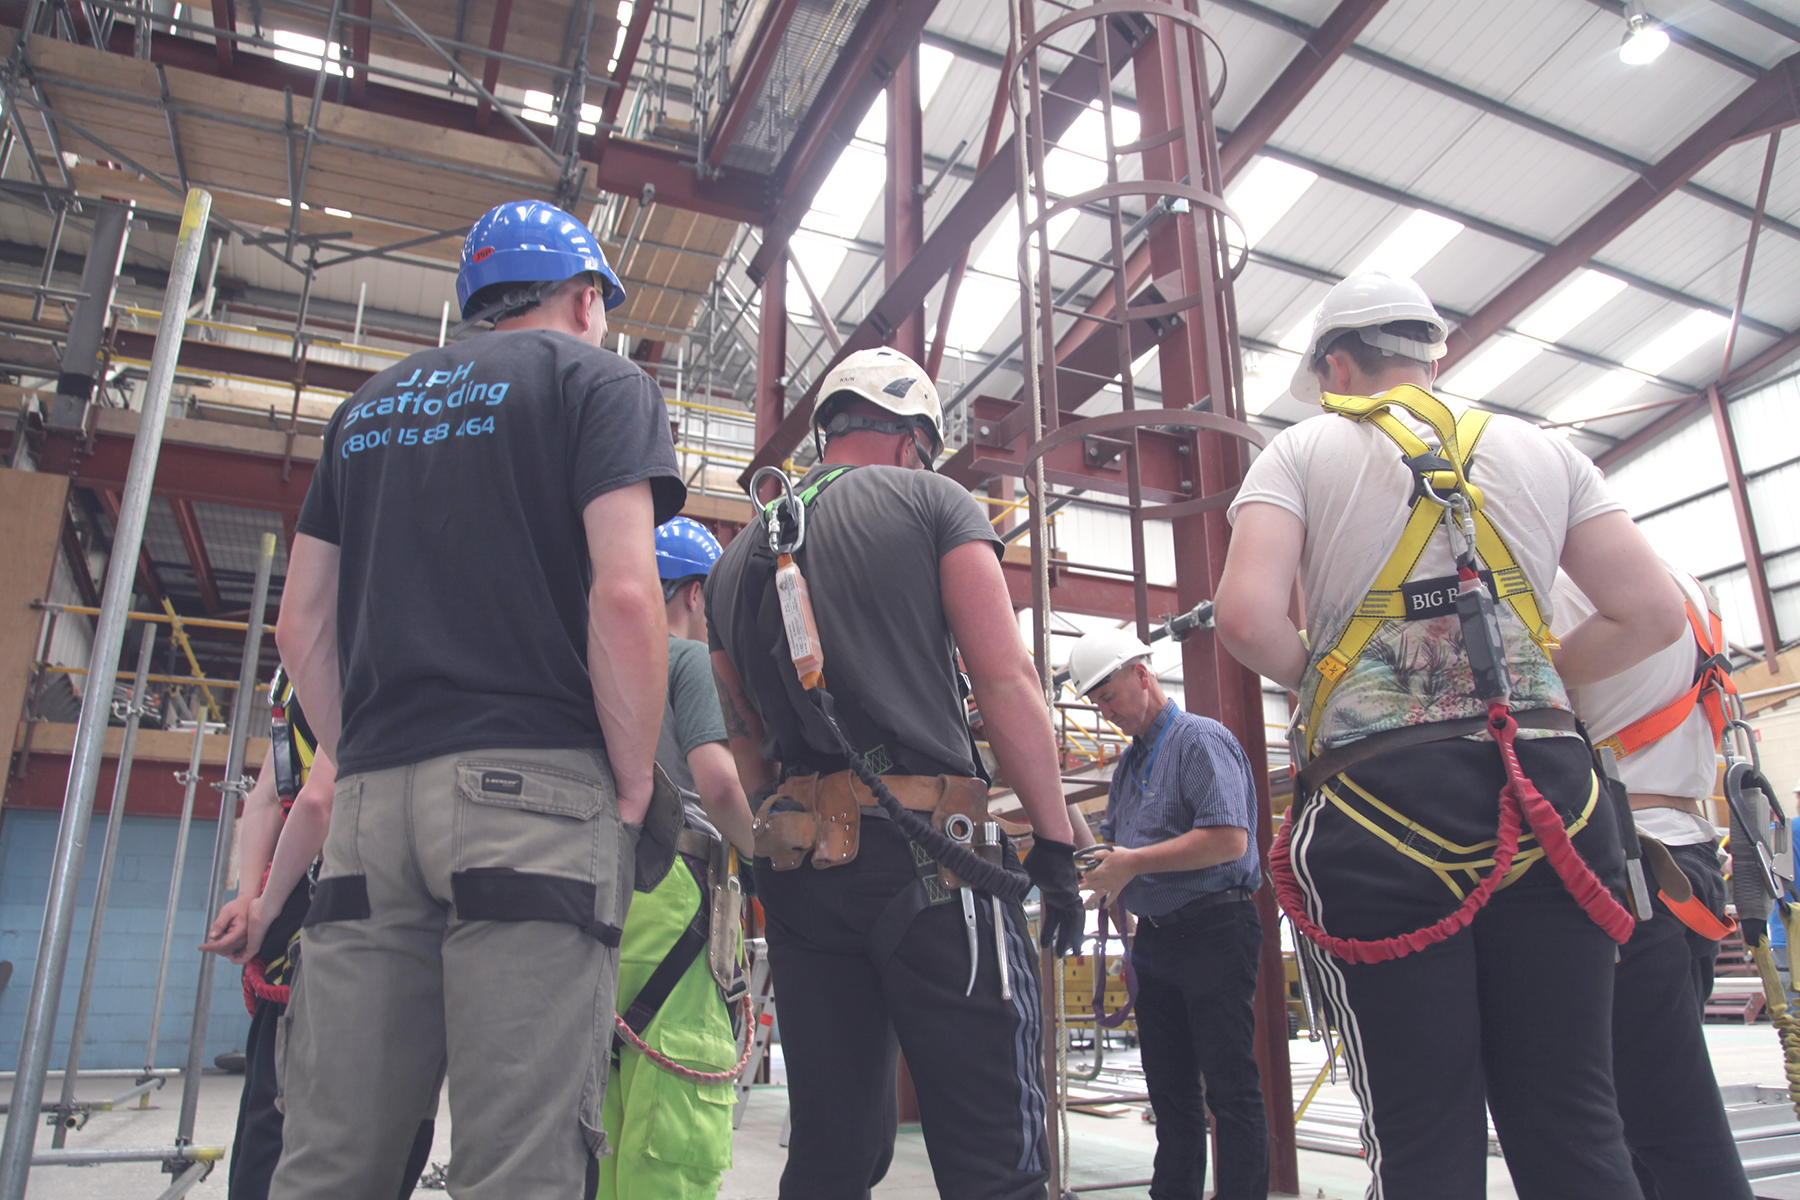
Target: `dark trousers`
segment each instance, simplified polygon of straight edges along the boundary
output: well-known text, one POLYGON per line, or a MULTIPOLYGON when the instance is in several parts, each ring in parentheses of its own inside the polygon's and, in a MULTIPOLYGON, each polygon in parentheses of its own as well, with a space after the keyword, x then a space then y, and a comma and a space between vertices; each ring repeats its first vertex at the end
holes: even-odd
MULTIPOLYGON (((1614 1074, 1626 1137, 1646 1200, 1751 1200, 1752 1195, 1720 1098, 1702 1028, 1704 1002, 1711 992, 1718 944, 1689 929, 1658 898, 1653 919, 1641 923, 1622 951, 1615 978, 1613 1045, 1614 1074)), ((1714 846, 1710 844, 1668 847, 1700 899, 1717 914, 1725 909, 1725 887, 1714 846)))
MULTIPOLYGON (((228 1175, 228 1200, 265 1200, 282 1148, 283 1115, 274 1105, 277 1092, 275 1041, 277 1029, 288 1005, 259 998, 252 1019, 245 1050, 245 1082, 239 1110, 228 1175)), ((433 1142, 435 1122, 429 1118, 421 1123, 405 1169, 399 1200, 408 1200, 425 1168, 433 1142)))
POLYGON ((766 858, 756 859, 757 894, 765 909, 793 1127, 779 1194, 783 1200, 862 1200, 884 1175, 892 1157, 895 1122, 896 1045, 906 1056, 939 1195, 949 1200, 1042 1200, 1049 1166, 1041 1052, 1043 1033, 1037 957, 1021 908, 1004 906, 1011 998, 1001 999, 991 898, 977 892, 979 969, 972 996, 965 996, 970 961, 961 904, 953 893, 896 924, 909 899, 925 900, 912 846, 889 821, 863 816, 859 857, 845 865, 817 871, 808 859, 793 871, 775 872, 766 858))
MULTIPOLYGON (((1580 909, 1547 862, 1539 860, 1497 893, 1468 929, 1422 951, 1388 962, 1357 965, 1314 952, 1365 1116, 1363 1130, 1374 1200, 1483 1200, 1486 1192, 1487 1149, 1484 1110, 1490 1111, 1520 1200, 1639 1200, 1641 1194, 1624 1140, 1612 1079, 1612 1015, 1615 945, 1580 909)), ((1361 803, 1342 775, 1323 792, 1310 797, 1295 819, 1294 866, 1315 920, 1334 935, 1367 939, 1401 934, 1436 921, 1459 902, 1439 874, 1385 842, 1343 809, 1361 803)), ((1349 772, 1356 785, 1410 822, 1466 849, 1494 836, 1503 771, 1494 745, 1460 740, 1419 746, 1373 759, 1349 772)), ((1615 887, 1622 881, 1622 858, 1611 806, 1594 798, 1591 756, 1577 738, 1520 740, 1517 748, 1526 773, 1569 823, 1587 818, 1572 840, 1603 881, 1615 887)), ((1416 831, 1407 843, 1426 858, 1450 853, 1416 831)), ((1466 871, 1448 877, 1470 886, 1466 871)))
POLYGON ((1269 1157, 1265 1110, 1253 1048, 1255 1021, 1253 1002, 1261 943, 1261 925, 1254 901, 1222 903, 1199 911, 1192 919, 1158 926, 1140 919, 1132 954, 1138 983, 1135 1011, 1148 1096, 1156 1117, 1157 1148, 1151 1200, 1202 1200, 1207 1158, 1209 1108, 1218 1131, 1218 1160, 1214 1167, 1216 1200, 1264 1200, 1268 1193, 1269 1157))

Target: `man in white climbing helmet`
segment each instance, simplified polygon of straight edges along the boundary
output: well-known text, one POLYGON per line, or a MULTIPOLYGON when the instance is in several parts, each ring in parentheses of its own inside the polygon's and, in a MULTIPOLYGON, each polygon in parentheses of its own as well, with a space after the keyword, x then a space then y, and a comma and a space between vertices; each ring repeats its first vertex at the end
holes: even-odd
POLYGON ((1671 642, 1685 627, 1679 592, 1591 463, 1570 444, 1517 419, 1474 410, 1456 416, 1430 392, 1447 327, 1416 282, 1368 273, 1343 280, 1323 301, 1292 391, 1320 402, 1327 413, 1280 432, 1255 461, 1229 511, 1234 535, 1216 600, 1219 639, 1240 662, 1297 692, 1295 803, 1270 855, 1278 892, 1318 963, 1365 1110, 1363 1140, 1382 1200, 1461 1200, 1486 1196, 1486 1110, 1490 1110, 1519 1196, 1530 1199, 1635 1200, 1639 1196, 1615 1103, 1608 1032, 1616 941, 1628 939, 1634 921, 1606 889, 1623 881, 1617 818, 1597 787, 1591 750, 1576 733, 1566 688, 1607 677, 1671 642), (1558 642, 1549 634, 1550 589, 1560 562, 1598 610, 1558 642))

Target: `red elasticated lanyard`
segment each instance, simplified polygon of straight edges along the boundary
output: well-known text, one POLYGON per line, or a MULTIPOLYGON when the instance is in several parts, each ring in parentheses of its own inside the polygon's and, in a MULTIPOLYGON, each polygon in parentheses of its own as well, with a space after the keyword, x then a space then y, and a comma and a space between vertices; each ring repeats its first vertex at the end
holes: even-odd
POLYGON ((1468 926, 1509 871, 1517 851, 1523 823, 1528 822, 1553 869, 1587 915, 1618 943, 1624 944, 1635 930, 1635 920, 1593 873, 1572 844, 1560 816, 1524 774, 1515 749, 1517 725, 1506 702, 1497 699, 1489 704, 1489 726, 1500 752, 1507 779, 1501 791, 1498 837, 1492 869, 1456 910, 1434 924, 1406 934, 1375 940, 1343 939, 1328 934, 1311 919, 1291 864, 1292 817, 1284 821, 1271 849, 1270 868, 1280 904, 1303 934, 1323 949, 1343 960, 1358 964, 1390 961, 1442 942, 1468 926))

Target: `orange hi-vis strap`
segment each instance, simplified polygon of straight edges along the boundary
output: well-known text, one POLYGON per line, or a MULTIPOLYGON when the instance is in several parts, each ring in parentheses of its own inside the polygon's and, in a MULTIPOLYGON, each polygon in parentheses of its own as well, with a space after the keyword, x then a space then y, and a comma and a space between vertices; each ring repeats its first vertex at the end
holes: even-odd
POLYGON ((1618 760, 1662 739, 1683 724, 1698 704, 1705 711, 1715 742, 1722 734, 1728 719, 1723 707, 1723 695, 1736 695, 1736 687, 1727 667, 1721 618, 1708 610, 1703 615, 1690 599, 1686 605, 1687 617, 1701 657, 1692 686, 1680 696, 1656 711, 1641 718, 1596 744, 1611 749, 1618 760))
POLYGON ((1720 941, 1731 934, 1737 927, 1736 921, 1728 917, 1723 921, 1706 907, 1702 901, 1691 893, 1685 902, 1677 902, 1664 891, 1659 890, 1658 897, 1683 924, 1704 938, 1713 941, 1720 941))

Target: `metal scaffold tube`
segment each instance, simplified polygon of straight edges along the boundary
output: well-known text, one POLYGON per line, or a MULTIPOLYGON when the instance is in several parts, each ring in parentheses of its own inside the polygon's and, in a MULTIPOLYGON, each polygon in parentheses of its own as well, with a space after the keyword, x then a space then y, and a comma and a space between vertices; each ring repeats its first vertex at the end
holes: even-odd
POLYGON ((141 629, 138 660, 121 742, 100 868, 93 903, 93 913, 75 1013, 70 1026, 68 1058, 56 1111, 60 1117, 53 1131, 52 1146, 59 1149, 64 1145, 74 1111, 74 1093, 78 1081, 82 1051, 112 883, 135 749, 155 642, 155 626, 146 624, 141 629))
MULTIPOLYGON (((255 710, 256 681, 271 573, 277 541, 273 533, 264 533, 257 566, 241 665, 232 715, 224 781, 220 784, 221 798, 210 883, 202 928, 209 929, 218 912, 231 864, 232 835, 238 802, 248 790, 248 781, 243 777, 245 751, 251 717, 255 710)), ((191 1142, 197 1111, 216 955, 201 954, 176 1141, 182 1144, 191 1142)))
POLYGON ((138 435, 132 450, 89 661, 88 678, 76 732, 38 949, 20 1039, 20 1052, 4 1139, 0 1144, 0 1200, 24 1200, 36 1131, 36 1114, 42 1102, 59 998, 66 966, 80 874, 111 706, 111 680, 118 668, 123 635, 185 320, 211 207, 211 195, 200 188, 188 192, 144 396, 138 435))
POLYGON ((153 1071, 159 1037, 180 889, 186 860, 188 838, 199 780, 199 771, 206 730, 206 722, 200 718, 196 722, 187 772, 177 774, 177 779, 184 784, 183 804, 178 824, 170 884, 167 898, 162 942, 144 1063, 145 1075, 153 1071))

